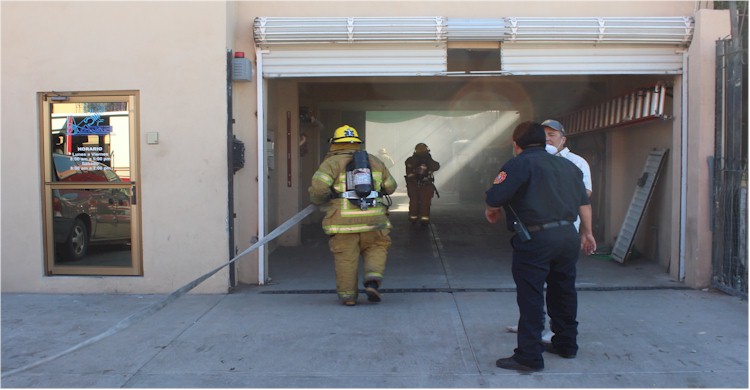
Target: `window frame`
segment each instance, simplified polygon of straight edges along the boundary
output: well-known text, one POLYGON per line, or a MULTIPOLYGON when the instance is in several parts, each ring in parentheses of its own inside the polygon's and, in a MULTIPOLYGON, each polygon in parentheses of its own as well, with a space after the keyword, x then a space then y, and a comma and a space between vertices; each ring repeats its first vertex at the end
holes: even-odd
POLYGON ((143 276, 141 221, 139 202, 141 198, 140 183, 139 154, 139 90, 117 91, 37 92, 40 138, 40 172, 43 225, 44 255, 44 276, 68 275, 113 276, 143 276), (56 181, 53 163, 52 136, 52 107, 54 103, 107 103, 110 102, 127 102, 129 153, 129 181, 119 182, 104 182, 68 183, 56 181), (60 189, 79 189, 84 187, 91 189, 121 189, 126 188, 131 190, 130 219, 130 266, 80 265, 66 265, 55 262, 55 242, 52 203, 53 191, 60 189))

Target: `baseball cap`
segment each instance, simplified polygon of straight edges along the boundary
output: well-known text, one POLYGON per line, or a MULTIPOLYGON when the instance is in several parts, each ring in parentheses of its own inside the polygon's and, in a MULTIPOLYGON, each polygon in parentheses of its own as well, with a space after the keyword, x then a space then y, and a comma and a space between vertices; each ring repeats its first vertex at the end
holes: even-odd
POLYGON ((565 130, 562 124, 558 121, 552 119, 548 119, 543 122, 542 121, 542 126, 548 127, 560 132, 564 135, 565 135, 565 130))

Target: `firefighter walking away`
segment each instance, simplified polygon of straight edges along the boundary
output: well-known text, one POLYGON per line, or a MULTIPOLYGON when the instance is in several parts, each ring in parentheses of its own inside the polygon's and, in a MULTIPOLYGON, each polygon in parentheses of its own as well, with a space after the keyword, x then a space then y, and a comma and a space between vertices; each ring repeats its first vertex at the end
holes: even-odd
POLYGON ((329 237, 329 248, 334 257, 336 280, 336 289, 339 301, 346 306, 356 306, 358 296, 359 256, 363 257, 363 285, 368 302, 381 302, 381 296, 379 291, 385 269, 388 249, 391 245, 389 234, 392 226, 386 214, 384 199, 396 190, 396 182, 381 160, 361 149, 362 141, 354 127, 345 125, 335 129, 333 137, 329 141, 331 146, 323 161, 313 176, 308 191, 312 204, 328 206, 322 225, 324 231, 329 237))
POLYGON ((434 182, 434 172, 439 170, 440 164, 431 157, 430 150, 425 143, 418 143, 415 147, 413 155, 406 159, 405 163, 407 192, 409 199, 409 221, 413 224, 418 221, 424 226, 430 224, 430 214, 431 202, 434 195, 438 194, 434 182))

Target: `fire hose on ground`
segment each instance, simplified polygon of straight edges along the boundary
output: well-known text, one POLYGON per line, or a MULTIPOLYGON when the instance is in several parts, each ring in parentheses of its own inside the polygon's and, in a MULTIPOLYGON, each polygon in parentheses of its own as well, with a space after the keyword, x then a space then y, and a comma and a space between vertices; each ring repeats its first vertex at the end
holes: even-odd
POLYGON ((27 365, 2 373, 2 378, 37 367, 95 343, 120 331, 127 328, 133 324, 159 311, 209 278, 224 268, 238 260, 245 255, 251 253, 288 230, 316 210, 317 206, 311 204, 283 223, 267 235, 225 263, 219 266, 181 287, 170 294, 160 301, 150 305, 144 308, 122 320, 104 332, 75 345, 63 351, 27 365))

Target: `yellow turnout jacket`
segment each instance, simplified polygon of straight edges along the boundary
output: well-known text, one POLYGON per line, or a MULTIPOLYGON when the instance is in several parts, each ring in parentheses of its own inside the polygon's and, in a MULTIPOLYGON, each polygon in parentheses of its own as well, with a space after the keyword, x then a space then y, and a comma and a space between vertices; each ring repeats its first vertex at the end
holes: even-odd
MULTIPOLYGON (((326 234, 353 233, 390 229, 392 225, 385 213, 386 209, 382 202, 382 198, 378 198, 376 205, 365 210, 361 210, 359 206, 354 204, 347 199, 335 196, 346 191, 346 167, 353 157, 353 153, 359 149, 359 144, 334 144, 312 178, 311 185, 308 189, 310 200, 313 204, 329 206, 322 223, 323 230, 326 234)), ((395 191, 397 184, 382 161, 375 156, 368 153, 373 181, 373 189, 381 194, 391 194, 395 191)))

